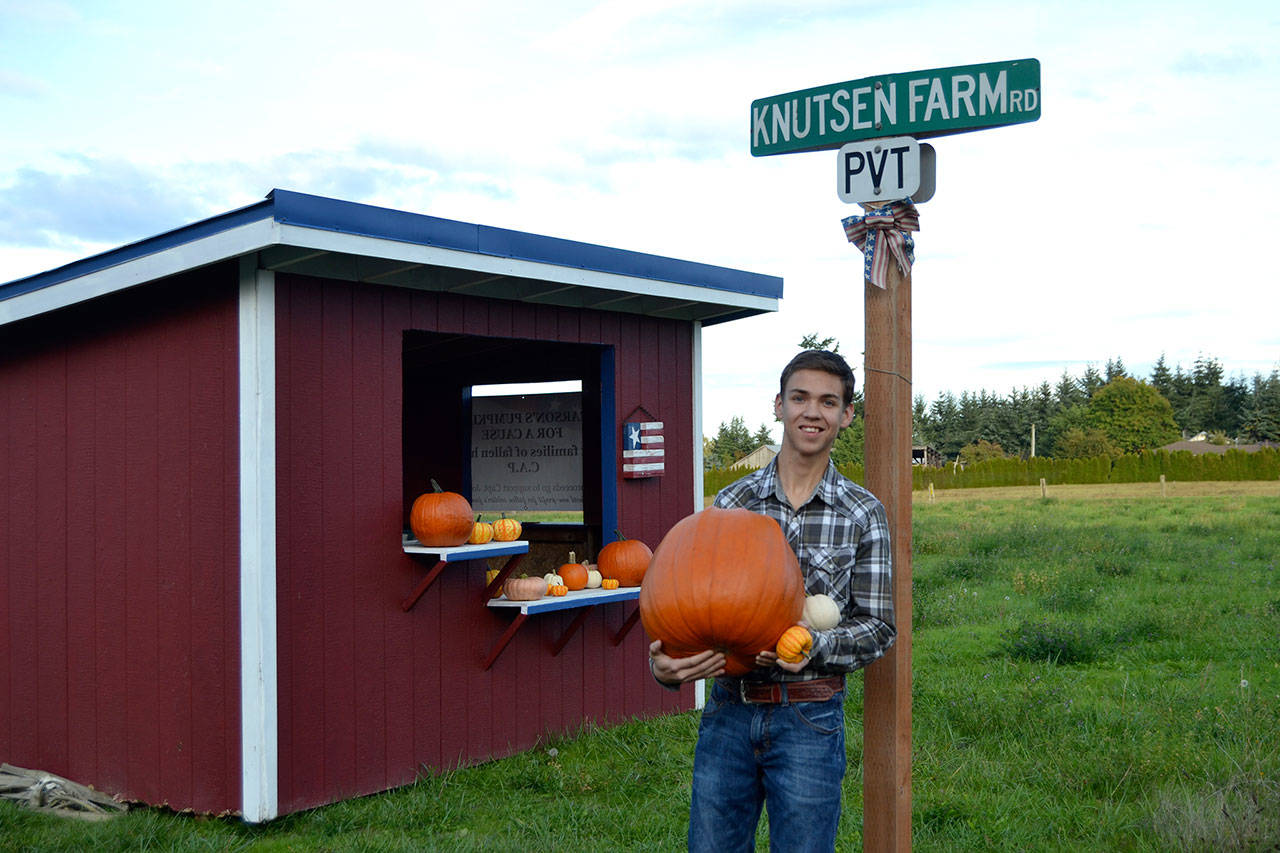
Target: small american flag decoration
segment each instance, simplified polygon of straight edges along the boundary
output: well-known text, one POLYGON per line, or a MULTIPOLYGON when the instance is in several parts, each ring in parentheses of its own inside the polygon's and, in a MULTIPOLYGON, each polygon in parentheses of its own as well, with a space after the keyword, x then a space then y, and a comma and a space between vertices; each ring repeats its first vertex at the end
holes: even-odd
POLYGON ((623 455, 622 478, 631 479, 663 476, 665 468, 663 421, 625 422, 623 433, 623 455))

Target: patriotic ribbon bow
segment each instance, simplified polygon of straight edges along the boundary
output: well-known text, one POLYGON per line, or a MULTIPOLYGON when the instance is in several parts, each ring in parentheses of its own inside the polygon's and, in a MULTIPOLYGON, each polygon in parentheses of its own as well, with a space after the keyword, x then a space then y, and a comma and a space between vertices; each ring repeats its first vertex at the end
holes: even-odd
POLYGON ((910 272, 914 259, 914 241, 908 232, 919 230, 919 214, 913 203, 908 199, 891 202, 869 211, 866 215, 846 217, 842 222, 847 238, 864 252, 864 279, 882 289, 886 287, 890 254, 904 275, 910 272))

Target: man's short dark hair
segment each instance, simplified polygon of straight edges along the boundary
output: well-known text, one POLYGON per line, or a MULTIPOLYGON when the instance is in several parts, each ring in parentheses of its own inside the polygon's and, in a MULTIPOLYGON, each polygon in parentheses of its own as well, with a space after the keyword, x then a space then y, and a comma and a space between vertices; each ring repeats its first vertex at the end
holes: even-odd
POLYGON ((853 401, 855 382, 853 372, 843 357, 831 350, 804 350, 795 356, 786 366, 781 374, 779 395, 785 395, 788 381, 796 371, 804 369, 819 370, 834 375, 842 381, 843 389, 843 406, 849 406, 853 401))

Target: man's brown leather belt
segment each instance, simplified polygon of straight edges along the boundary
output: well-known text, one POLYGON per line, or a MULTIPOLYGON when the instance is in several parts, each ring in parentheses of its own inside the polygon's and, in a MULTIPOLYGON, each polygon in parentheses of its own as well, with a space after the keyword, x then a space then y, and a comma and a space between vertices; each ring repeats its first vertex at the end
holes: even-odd
POLYGON ((825 701, 844 688, 844 676, 834 676, 815 680, 786 682, 756 682, 745 680, 738 680, 736 693, 744 704, 825 701))

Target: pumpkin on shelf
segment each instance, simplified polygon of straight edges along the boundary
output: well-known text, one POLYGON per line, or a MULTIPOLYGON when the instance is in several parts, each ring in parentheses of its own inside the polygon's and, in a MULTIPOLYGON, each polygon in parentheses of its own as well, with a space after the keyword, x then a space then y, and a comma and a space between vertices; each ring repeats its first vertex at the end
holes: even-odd
POLYGON ((563 585, 563 580, 559 574, 554 572, 548 572, 543 576, 543 580, 547 586, 548 590, 554 586, 563 585))
POLYGON ((562 584, 550 586, 549 593, 550 595, 559 597, 566 596, 570 588, 562 584))
POLYGON ((477 514, 471 535, 467 541, 468 544, 479 545, 486 544, 493 540, 494 536, 493 524, 481 521, 482 516, 477 514))
POLYGON ((518 578, 508 578, 503 584, 503 592, 507 599, 514 601, 527 601, 540 599, 546 594, 547 586, 542 578, 522 576, 518 578))
POLYGON ((586 588, 589 577, 587 568, 583 564, 576 562, 576 553, 571 551, 569 555, 569 561, 558 568, 556 573, 562 578, 562 583, 570 590, 580 590, 586 588))
POLYGON ((622 586, 640 586, 653 556, 652 552, 646 544, 636 539, 627 539, 620 531, 614 530, 619 539, 605 546, 598 555, 598 565, 603 578, 616 578, 622 586))
POLYGON ((494 540, 501 542, 515 541, 519 539, 522 529, 521 523, 517 520, 513 518, 508 518, 504 512, 499 519, 493 522, 494 534, 494 540))
POLYGON ((602 579, 601 588, 607 590, 619 589, 619 581, 615 578, 602 579))
POLYGON ((812 650, 813 639, 810 631, 802 625, 794 625, 786 630, 778 640, 775 649, 779 659, 789 663, 796 663, 804 659, 812 650))
POLYGON ((453 547, 463 545, 472 534, 475 524, 472 508, 466 498, 457 493, 444 491, 434 479, 430 481, 434 491, 420 495, 413 503, 410 514, 410 528, 420 544, 431 547, 453 547))
POLYGON ((602 584, 603 578, 596 565, 588 563, 583 563, 587 570, 587 576, 586 589, 593 589, 600 588, 602 584))
POLYGON ((662 641, 665 654, 681 659, 711 648, 726 654, 726 674, 737 677, 753 669, 757 652, 774 648, 784 632, 801 619, 804 603, 804 584, 798 561, 776 520, 746 509, 709 508, 685 518, 670 529, 654 554, 640 590, 639 610, 644 628, 651 638, 662 641))

